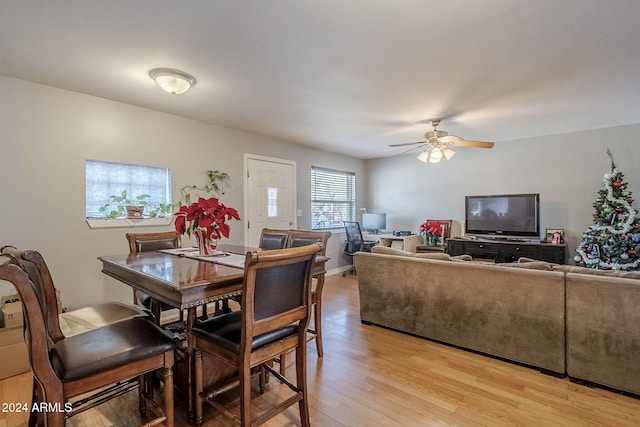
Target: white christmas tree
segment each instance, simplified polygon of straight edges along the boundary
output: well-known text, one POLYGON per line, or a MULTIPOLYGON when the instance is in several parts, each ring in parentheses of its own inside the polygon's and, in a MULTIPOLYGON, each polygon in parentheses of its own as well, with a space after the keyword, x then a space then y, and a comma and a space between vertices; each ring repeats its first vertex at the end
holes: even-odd
POLYGON ((631 205, 634 201, 623 179, 624 175, 616 168, 611 152, 607 149, 607 153, 611 159, 611 171, 605 174, 603 178, 603 187, 598 193, 598 198, 593 205, 595 209, 593 214, 594 224, 585 231, 574 259, 577 265, 597 269, 624 270, 635 270, 640 269, 640 219, 637 215, 637 211, 631 205))

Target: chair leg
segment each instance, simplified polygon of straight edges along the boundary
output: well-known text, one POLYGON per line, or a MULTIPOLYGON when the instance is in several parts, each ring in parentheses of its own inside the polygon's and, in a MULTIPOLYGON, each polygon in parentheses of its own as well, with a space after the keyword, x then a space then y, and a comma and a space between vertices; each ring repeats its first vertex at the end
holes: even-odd
POLYGON ((296 382, 298 391, 302 392, 302 399, 298 402, 301 424, 304 427, 310 427, 310 420, 308 402, 306 375, 306 342, 299 345, 296 349, 296 382))
POLYGON ((285 376, 286 374, 286 353, 282 353, 279 357, 279 371, 281 375, 285 376))
POLYGON ((245 366, 247 367, 241 368, 240 377, 240 391, 241 395, 240 400, 240 404, 241 426, 248 426, 252 424, 251 415, 251 370, 249 366, 245 366))
POLYGON ((196 427, 201 427, 203 420, 203 399, 202 395, 203 391, 203 378, 202 351, 196 347, 195 354, 195 373, 194 371, 195 379, 195 421, 196 427))
POLYGON ((149 395, 149 391, 148 387, 152 386, 152 383, 148 380, 150 380, 151 374, 146 375, 140 375, 138 378, 139 387, 138 385, 139 412, 141 417, 144 417, 146 414, 146 402, 145 395, 149 395))
POLYGON ((317 352, 318 357, 323 357, 322 329, 321 312, 321 298, 319 297, 313 307, 314 313, 314 320, 315 336, 317 352))
POLYGON ((166 418, 165 426, 169 427, 174 426, 174 395, 173 372, 172 367, 168 367, 163 369, 162 375, 164 378, 164 410, 166 418))

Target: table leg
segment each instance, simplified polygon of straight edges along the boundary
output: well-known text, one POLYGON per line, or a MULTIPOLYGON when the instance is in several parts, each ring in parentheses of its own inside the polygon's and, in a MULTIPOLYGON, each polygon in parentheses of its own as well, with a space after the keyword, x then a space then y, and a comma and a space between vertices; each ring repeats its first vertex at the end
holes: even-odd
POLYGON ((193 424, 195 420, 195 394, 194 371, 194 362, 195 364, 194 349, 195 343, 191 332, 196 320, 197 315, 196 311, 196 307, 191 307, 187 309, 186 328, 187 346, 186 357, 188 376, 187 385, 187 402, 188 406, 187 411, 188 423, 193 424))

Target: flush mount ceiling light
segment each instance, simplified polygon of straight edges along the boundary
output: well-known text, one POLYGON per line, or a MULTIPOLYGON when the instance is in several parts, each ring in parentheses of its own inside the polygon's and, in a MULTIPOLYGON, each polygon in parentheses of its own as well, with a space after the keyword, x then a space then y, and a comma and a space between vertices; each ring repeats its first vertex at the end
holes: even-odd
POLYGON ((180 94, 184 93, 192 86, 196 83, 195 78, 188 74, 178 70, 166 68, 158 68, 150 71, 149 74, 163 90, 171 94, 180 94))

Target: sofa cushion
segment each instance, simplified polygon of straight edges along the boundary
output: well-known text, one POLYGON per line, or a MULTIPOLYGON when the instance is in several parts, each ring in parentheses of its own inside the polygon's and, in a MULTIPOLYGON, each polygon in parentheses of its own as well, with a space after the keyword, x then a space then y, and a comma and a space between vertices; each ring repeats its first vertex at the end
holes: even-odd
POLYGON ((472 256, 467 254, 463 254, 463 255, 454 256, 450 256, 450 260, 452 261, 465 262, 470 262, 474 261, 472 256))
POLYGON ((615 277, 633 279, 640 279, 640 271, 607 270, 595 269, 584 267, 568 265, 553 265, 553 271, 560 271, 566 273, 573 273, 593 275, 615 277))
POLYGON ((539 270, 553 271, 554 264, 543 261, 529 261, 527 262, 521 262, 507 263, 497 264, 500 266, 512 268, 519 268, 539 270))
POLYGON ((377 245, 372 248, 372 253, 392 255, 409 257, 420 258, 432 259, 445 260, 449 260, 450 258, 448 254, 438 252, 430 253, 414 253, 390 247, 377 245))

